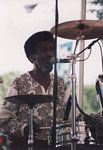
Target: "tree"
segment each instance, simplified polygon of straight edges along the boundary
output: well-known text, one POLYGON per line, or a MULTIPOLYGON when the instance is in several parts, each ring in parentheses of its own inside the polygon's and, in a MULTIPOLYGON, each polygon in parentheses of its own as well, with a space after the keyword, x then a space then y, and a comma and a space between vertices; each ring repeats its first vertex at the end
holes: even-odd
POLYGON ((94 5, 98 7, 95 9, 89 10, 93 13, 94 12, 96 12, 96 15, 99 20, 102 20, 103 18, 103 0, 90 0, 90 2, 93 6, 94 5))
POLYGON ((19 73, 15 72, 11 72, 4 74, 2 77, 4 81, 4 83, 2 84, 0 84, 0 100, 1 98, 0 102, 0 106, 2 104, 3 100, 4 96, 5 97, 7 90, 10 85, 12 81, 19 73))
POLYGON ((98 102, 96 98, 96 91, 94 85, 88 85, 84 87, 84 111, 86 111, 88 113, 95 112, 99 112, 100 111, 100 107, 98 102))

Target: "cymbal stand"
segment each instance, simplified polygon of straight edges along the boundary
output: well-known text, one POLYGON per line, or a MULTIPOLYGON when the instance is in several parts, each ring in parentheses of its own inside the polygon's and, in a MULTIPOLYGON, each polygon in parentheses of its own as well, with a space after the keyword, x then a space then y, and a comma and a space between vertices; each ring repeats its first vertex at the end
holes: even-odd
POLYGON ((71 146, 71 150, 76 150, 78 137, 77 138, 76 127, 76 101, 75 97, 76 93, 75 95, 76 91, 76 79, 75 66, 77 55, 76 54, 72 54, 71 58, 72 64, 72 73, 71 77, 72 81, 72 126, 71 137, 72 141, 71 146))
POLYGON ((33 150, 33 145, 34 141, 33 136, 33 106, 29 105, 29 129, 28 142, 28 150, 33 150))
POLYGON ((71 55, 72 69, 72 73, 71 77, 72 81, 72 126, 71 137, 72 141, 71 146, 71 150, 76 150, 77 148, 77 144, 78 138, 76 130, 76 79, 75 66, 77 58, 79 55, 75 54, 77 46, 80 40, 84 38, 85 37, 80 35, 82 34, 80 32, 76 39, 76 44, 74 49, 74 53, 71 55))

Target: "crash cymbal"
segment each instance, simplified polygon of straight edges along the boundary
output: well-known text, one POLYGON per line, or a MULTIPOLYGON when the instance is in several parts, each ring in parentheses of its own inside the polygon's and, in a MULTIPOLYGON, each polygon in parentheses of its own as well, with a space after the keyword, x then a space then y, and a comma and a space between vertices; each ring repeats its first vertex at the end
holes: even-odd
POLYGON ((53 96, 49 95, 14 95, 16 96, 5 97, 5 99, 9 102, 21 104, 25 104, 32 105, 32 106, 38 104, 52 102, 53 100, 53 96))
MULTIPOLYGON (((84 40, 88 39, 101 38, 103 37, 103 21, 101 20, 77 20, 75 21, 65 22, 58 25, 57 35, 60 37, 68 39, 76 39, 78 37, 82 38, 84 40)), ((55 33, 55 27, 53 27, 52 29, 51 27, 51 31, 54 35, 55 33)))

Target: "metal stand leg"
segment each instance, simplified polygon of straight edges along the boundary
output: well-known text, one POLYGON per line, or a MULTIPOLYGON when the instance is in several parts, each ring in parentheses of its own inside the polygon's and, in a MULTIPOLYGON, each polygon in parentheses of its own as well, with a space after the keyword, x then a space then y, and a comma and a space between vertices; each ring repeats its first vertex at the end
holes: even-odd
POLYGON ((77 141, 78 137, 77 139, 76 126, 76 96, 75 98, 76 94, 76 81, 75 66, 75 60, 76 58, 75 57, 77 56, 73 55, 72 58, 73 56, 72 61, 73 61, 72 64, 72 134, 71 132, 72 136, 71 134, 72 143, 71 146, 71 150, 76 150, 77 146, 77 141))
POLYGON ((31 106, 29 109, 29 130, 28 143, 28 150, 33 150, 33 141, 34 143, 33 138, 33 111, 31 106))

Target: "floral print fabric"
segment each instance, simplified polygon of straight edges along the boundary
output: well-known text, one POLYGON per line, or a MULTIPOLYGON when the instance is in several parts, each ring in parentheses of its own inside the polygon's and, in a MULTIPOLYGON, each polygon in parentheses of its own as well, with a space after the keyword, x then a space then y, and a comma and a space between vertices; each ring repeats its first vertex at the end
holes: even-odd
MULTIPOLYGON (((38 95, 52 95, 53 97, 53 86, 54 78, 52 74, 51 75, 51 82, 46 92, 44 88, 44 87, 39 84, 38 82, 33 79, 29 73, 28 71, 27 73, 25 73, 16 78, 12 83, 9 89, 8 88, 7 96, 20 95, 31 95, 29 94, 38 95)), ((14 116, 15 115, 18 117, 13 118, 1 119, 1 120, 0 126, 1 130, 4 130, 8 132, 11 132, 17 136, 22 136, 22 128, 24 124, 27 124, 28 126, 29 112, 29 108, 27 104, 23 104, 19 105, 15 103, 5 101, 5 102, 2 108, 2 111, 8 110, 8 112, 12 112, 14 116), (7 119, 7 123, 6 121, 7 119)), ((52 126, 53 124, 53 102, 49 102, 47 103, 38 104, 34 106, 33 107, 33 119, 35 123, 36 125, 37 123, 38 128, 41 129, 40 132, 37 132, 37 138, 42 139, 47 139, 49 130, 52 126)), ((64 94, 66 90, 67 86, 64 84, 64 80, 62 78, 58 77, 58 84, 57 105, 56 118, 57 124, 61 123, 63 122, 64 110, 64 94)))

